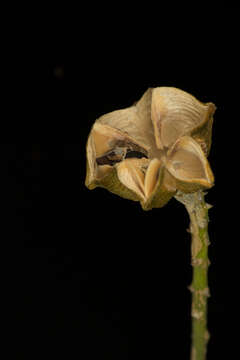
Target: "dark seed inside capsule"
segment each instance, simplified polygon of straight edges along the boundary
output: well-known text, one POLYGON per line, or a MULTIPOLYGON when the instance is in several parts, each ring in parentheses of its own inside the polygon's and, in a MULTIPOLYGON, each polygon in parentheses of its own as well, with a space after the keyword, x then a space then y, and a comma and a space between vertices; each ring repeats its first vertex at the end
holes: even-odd
POLYGON ((115 152, 114 150, 107 154, 103 156, 96 159, 97 164, 100 165, 108 165, 112 166, 116 163, 120 162, 126 158, 147 158, 146 154, 142 153, 144 152, 136 151, 128 148, 126 152, 119 153, 121 154, 115 152))

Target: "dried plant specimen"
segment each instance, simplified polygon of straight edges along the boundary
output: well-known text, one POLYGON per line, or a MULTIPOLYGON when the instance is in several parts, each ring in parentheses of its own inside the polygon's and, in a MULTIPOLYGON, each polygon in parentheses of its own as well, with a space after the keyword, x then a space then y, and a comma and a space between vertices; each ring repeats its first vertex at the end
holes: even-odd
POLYGON ((193 293, 192 300, 192 360, 205 360, 208 336, 207 335, 207 298, 209 294, 207 278, 208 264, 208 210, 210 206, 204 202, 204 190, 209 189, 214 185, 214 176, 207 159, 211 146, 213 118, 216 107, 212 102, 204 104, 188 93, 179 89, 171 87, 149 88, 136 103, 128 108, 114 111, 100 117, 94 124, 90 132, 87 143, 87 165, 86 186, 90 189, 102 187, 122 197, 139 202, 144 210, 163 207, 173 197, 185 205, 190 217, 190 231, 192 235, 192 253, 193 279, 191 287, 193 293))

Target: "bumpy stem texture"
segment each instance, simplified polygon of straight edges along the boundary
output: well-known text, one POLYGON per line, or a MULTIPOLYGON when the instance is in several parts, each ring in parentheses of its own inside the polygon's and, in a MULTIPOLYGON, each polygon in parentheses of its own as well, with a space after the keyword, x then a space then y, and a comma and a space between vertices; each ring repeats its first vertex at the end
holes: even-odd
POLYGON ((200 191, 192 194, 187 194, 179 193, 175 198, 184 204, 189 214, 190 220, 190 230, 192 238, 191 252, 192 256, 193 276, 192 283, 190 287, 192 294, 192 309, 191 313, 192 319, 192 339, 191 360, 206 360, 207 344, 209 338, 209 334, 207 330, 207 298, 209 297, 208 278, 208 265, 209 267, 208 252, 209 241, 208 232, 208 210, 211 206, 205 203, 203 192, 200 191))

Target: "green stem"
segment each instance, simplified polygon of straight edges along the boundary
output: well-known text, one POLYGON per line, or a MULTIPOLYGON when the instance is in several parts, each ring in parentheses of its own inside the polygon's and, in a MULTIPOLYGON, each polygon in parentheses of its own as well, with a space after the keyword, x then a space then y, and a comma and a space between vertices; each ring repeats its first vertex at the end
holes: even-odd
POLYGON ((208 255, 208 247, 209 243, 208 230, 208 210, 211 206, 205 203, 203 192, 199 191, 199 192, 188 194, 179 193, 176 197, 176 199, 184 204, 188 212, 190 219, 190 230, 192 238, 191 252, 192 256, 193 276, 192 283, 190 287, 192 294, 192 309, 191 313, 192 319, 192 339, 191 360, 206 360, 207 344, 209 338, 209 334, 207 330, 207 298, 209 297, 208 278, 208 268, 209 264, 208 255))

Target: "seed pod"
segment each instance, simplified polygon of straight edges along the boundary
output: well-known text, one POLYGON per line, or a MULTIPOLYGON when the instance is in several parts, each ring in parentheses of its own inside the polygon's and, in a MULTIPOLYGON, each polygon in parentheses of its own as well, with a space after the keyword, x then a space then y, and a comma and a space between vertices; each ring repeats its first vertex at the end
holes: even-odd
POLYGON ((212 125, 215 106, 211 103, 203 104, 186 92, 175 88, 160 87, 153 89, 148 89, 139 101, 129 108, 114 111, 97 119, 91 130, 87 143, 87 167, 86 186, 90 189, 100 186, 122 197, 140 202, 143 209, 148 210, 155 207, 162 207, 180 190, 186 193, 208 188, 213 186, 214 178, 206 157, 210 150, 212 125))

